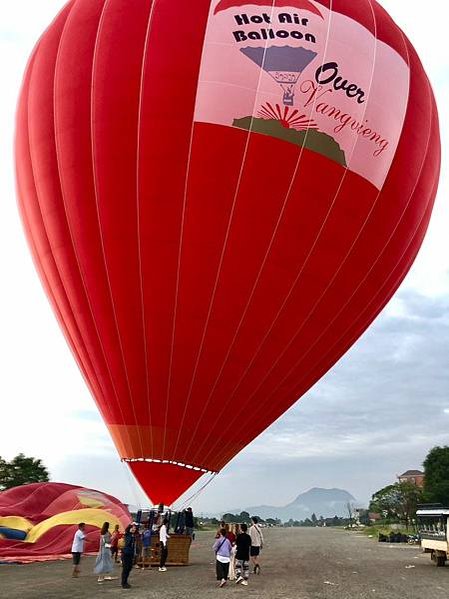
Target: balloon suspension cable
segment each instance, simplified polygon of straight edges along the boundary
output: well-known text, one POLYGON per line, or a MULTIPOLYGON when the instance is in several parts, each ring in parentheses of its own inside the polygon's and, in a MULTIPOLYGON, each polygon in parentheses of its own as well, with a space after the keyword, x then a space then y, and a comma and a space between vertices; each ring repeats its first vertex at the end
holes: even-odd
POLYGON ((208 480, 194 493, 185 499, 179 508, 179 511, 182 511, 184 509, 198 497, 212 481, 214 478, 218 473, 219 472, 208 472, 209 476, 208 480))
POLYGON ((129 468, 125 462, 125 460, 121 460, 121 462, 128 478, 129 486, 136 502, 135 504, 139 509, 142 507, 137 490, 137 483, 135 479, 131 473, 129 468))

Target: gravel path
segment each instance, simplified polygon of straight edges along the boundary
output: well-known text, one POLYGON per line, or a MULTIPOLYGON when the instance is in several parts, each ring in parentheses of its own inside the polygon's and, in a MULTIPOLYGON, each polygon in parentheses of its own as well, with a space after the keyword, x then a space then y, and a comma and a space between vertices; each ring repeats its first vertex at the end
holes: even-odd
POLYGON ((92 572, 93 558, 84 558, 82 578, 71 579, 71 564, 67 562, 55 562, 43 564, 0 566, 0 598, 11 599, 76 599, 126 596, 130 599, 207 599, 218 596, 237 597, 243 594, 256 599, 400 599, 449 599, 449 567, 436 568, 429 556, 416 547, 379 543, 362 535, 334 529, 272 529, 266 532, 266 547, 263 553, 261 576, 252 576, 248 588, 230 582, 223 590, 215 587, 213 556, 210 548, 213 541, 213 533, 199 533, 191 551, 191 566, 183 568, 171 568, 165 573, 134 570, 130 579, 132 590, 123 591, 115 580, 99 586, 92 572))

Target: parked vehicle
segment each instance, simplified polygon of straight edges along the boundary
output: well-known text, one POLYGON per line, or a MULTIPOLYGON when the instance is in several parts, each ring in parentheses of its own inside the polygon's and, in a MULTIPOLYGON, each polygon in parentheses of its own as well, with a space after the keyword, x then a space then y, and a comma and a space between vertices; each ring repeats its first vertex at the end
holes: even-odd
POLYGON ((431 553, 431 559, 435 562, 438 567, 444 566, 448 558, 449 552, 448 526, 449 512, 449 508, 441 507, 421 507, 417 512, 417 520, 419 533, 421 540, 421 545, 423 549, 431 553))

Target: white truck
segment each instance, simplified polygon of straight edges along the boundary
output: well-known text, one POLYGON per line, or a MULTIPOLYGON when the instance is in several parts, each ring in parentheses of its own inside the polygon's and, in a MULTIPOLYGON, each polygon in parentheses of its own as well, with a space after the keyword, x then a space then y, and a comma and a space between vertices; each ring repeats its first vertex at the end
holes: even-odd
POLYGON ((421 540, 421 545, 423 549, 431 554, 431 559, 435 562, 438 567, 444 566, 449 555, 448 523, 449 515, 449 508, 435 506, 430 507, 420 507, 416 513, 419 533, 421 540))

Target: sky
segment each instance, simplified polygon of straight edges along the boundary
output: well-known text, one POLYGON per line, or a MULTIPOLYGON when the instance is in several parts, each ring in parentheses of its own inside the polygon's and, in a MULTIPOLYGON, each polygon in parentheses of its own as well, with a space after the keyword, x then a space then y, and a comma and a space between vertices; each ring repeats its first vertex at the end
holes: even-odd
MULTIPOLYGON (((196 512, 216 513, 229 509, 263 504, 285 505, 310 487, 340 488, 348 491, 363 505, 376 490, 395 481, 396 476, 407 469, 420 468, 430 447, 449 444, 449 173, 446 151, 449 141, 449 53, 447 49, 447 19, 449 11, 446 0, 430 0, 424 5, 416 0, 384 0, 380 2, 411 40, 419 54, 433 86, 439 109, 443 153, 441 181, 431 224, 417 260, 395 296, 375 322, 333 369, 281 418, 231 462, 192 504, 196 512)), ((26 61, 40 33, 64 4, 64 0, 16 0, 0 3, 0 193, 0 255, 3 286, 0 295, 0 456, 9 459, 20 452, 41 458, 51 471, 52 480, 82 485, 112 493, 127 503, 146 505, 145 498, 118 455, 60 331, 35 273, 16 207, 13 158, 13 139, 15 106, 26 61)))

